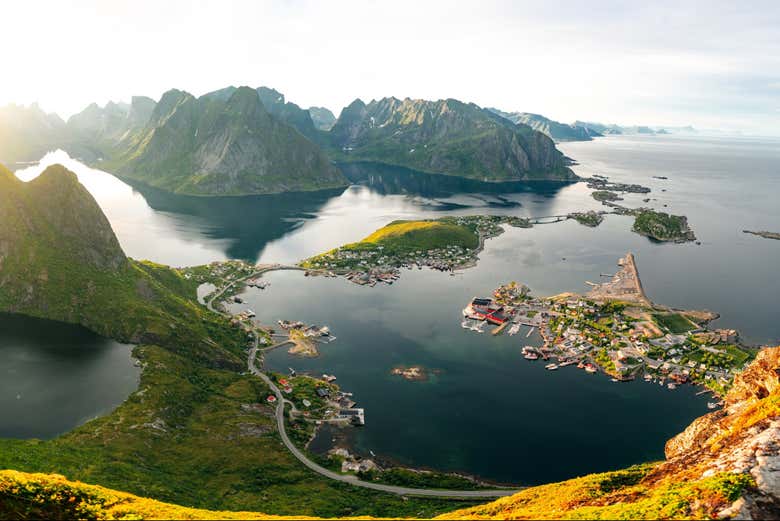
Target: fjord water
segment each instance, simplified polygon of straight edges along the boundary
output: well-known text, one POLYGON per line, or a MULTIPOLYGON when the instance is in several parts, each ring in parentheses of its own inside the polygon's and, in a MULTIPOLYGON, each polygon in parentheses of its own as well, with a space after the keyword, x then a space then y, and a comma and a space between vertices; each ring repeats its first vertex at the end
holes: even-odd
MULTIPOLYGON (((702 244, 658 244, 630 232, 631 217, 609 216, 599 228, 586 228, 572 221, 509 231, 488 242, 477 267, 454 276, 428 271, 407 271, 393 287, 362 288, 338 279, 306 278, 298 273, 282 272, 270 274, 271 288, 247 292, 248 304, 264 322, 294 319, 329 325, 339 340, 322 348, 320 359, 302 360, 277 350, 266 358, 271 369, 336 373, 340 386, 353 393, 367 414, 367 427, 353 432, 357 448, 406 464, 469 472, 501 482, 537 483, 663 457, 663 442, 706 410, 706 399, 687 386, 674 391, 642 382, 619 384, 569 367, 552 373, 522 359, 519 348, 538 339, 481 335, 460 329, 460 311, 471 296, 489 294, 496 285, 511 280, 526 282, 538 295, 587 290, 584 281, 598 281, 601 273, 614 273, 616 259, 633 250, 647 293, 657 302, 683 308, 708 308, 723 314, 717 325, 739 328, 751 343, 771 343, 780 339, 775 302, 780 286, 775 270, 780 258, 780 242, 742 234, 742 229, 780 230, 780 210, 773 200, 780 191, 780 141, 668 136, 621 136, 559 146, 580 164, 574 170, 581 175, 603 174, 619 182, 635 182, 652 187, 651 202, 642 203, 643 195, 626 195, 626 206, 647 206, 687 216, 702 244), (412 383, 389 375, 392 366, 418 364, 442 371, 426 383, 412 383)), ((346 172, 355 185, 334 192, 227 199, 187 198, 129 186, 111 176, 54 153, 39 166, 18 174, 29 179, 48 162, 62 162, 77 173, 102 206, 129 255, 175 265, 188 265, 229 258, 266 262, 291 262, 362 237, 395 219, 488 213, 540 217, 601 208, 582 182, 566 186, 541 184, 499 187, 377 166, 350 167, 346 172)))
POLYGON ((0 314, 0 437, 25 438, 50 438, 68 431, 91 419, 111 411, 136 389, 139 381, 140 369, 134 366, 130 347, 101 337, 79 326, 15 315, 0 314))

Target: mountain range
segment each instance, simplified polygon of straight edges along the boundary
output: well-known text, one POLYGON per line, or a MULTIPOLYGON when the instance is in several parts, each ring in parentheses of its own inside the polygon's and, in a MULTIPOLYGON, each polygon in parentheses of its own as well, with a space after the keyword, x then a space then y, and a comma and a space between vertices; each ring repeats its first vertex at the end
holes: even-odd
POLYGON ((159 102, 143 96, 133 97, 130 103, 91 104, 66 122, 56 115, 46 114, 38 107, 8 106, 0 110, 0 162, 16 165, 38 159, 49 150, 62 148, 75 157, 122 177, 172 192, 190 195, 242 195, 316 190, 347 186, 347 180, 333 163, 368 161, 409 168, 420 171, 490 181, 548 180, 567 181, 576 179, 551 139, 522 122, 516 123, 476 106, 451 99, 436 101, 386 98, 366 104, 357 100, 344 109, 337 119, 325 108, 303 109, 272 88, 230 87, 197 97, 175 88, 164 93, 159 102))
POLYGON ((572 141, 588 141, 595 137, 601 137, 603 134, 591 128, 576 124, 569 124, 558 122, 537 114, 522 112, 504 112, 498 109, 490 108, 489 110, 511 121, 516 124, 522 124, 527 125, 536 130, 543 133, 557 142, 572 141))

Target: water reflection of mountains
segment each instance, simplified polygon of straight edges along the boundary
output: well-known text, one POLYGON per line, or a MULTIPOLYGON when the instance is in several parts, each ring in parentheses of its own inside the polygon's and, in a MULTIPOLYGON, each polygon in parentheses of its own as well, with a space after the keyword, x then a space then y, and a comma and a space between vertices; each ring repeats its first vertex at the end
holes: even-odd
MULTIPOLYGON (((373 163, 343 163, 338 166, 352 183, 366 186, 374 192, 384 195, 395 195, 399 194, 414 195, 429 198, 441 198, 459 194, 495 194, 526 193, 537 194, 544 197, 553 197, 564 187, 571 183, 548 181, 483 182, 474 179, 438 174, 431 174, 419 172, 400 167, 373 163)), ((508 199, 496 196, 495 200, 513 203, 508 199)), ((502 206, 498 201, 497 206, 502 206)))
MULTIPOLYGON (((226 241, 225 253, 227 257, 254 261, 259 258, 266 245, 296 230, 307 220, 315 217, 329 201, 342 195, 345 189, 341 188, 312 192, 296 192, 266 195, 234 197, 199 197, 174 194, 128 180, 122 179, 141 195, 153 210, 172 214, 184 222, 176 231, 181 235, 226 241)), ((489 183, 451 176, 422 173, 402 168, 378 164, 359 163, 339 165, 350 181, 380 195, 405 195, 415 198, 415 204, 422 210, 441 212, 457 212, 468 208, 483 209, 488 208, 512 213, 512 209, 522 206, 517 196, 537 195, 543 200, 551 200, 567 184, 551 182, 523 182, 489 183)))
POLYGON ((143 196, 149 206, 156 211, 174 213, 178 216, 192 219, 193 228, 208 238, 230 241, 225 253, 229 257, 254 262, 268 243, 280 238, 301 226, 304 220, 313 218, 329 200, 342 194, 345 188, 318 191, 235 197, 197 197, 174 194, 134 183, 132 187, 143 196))

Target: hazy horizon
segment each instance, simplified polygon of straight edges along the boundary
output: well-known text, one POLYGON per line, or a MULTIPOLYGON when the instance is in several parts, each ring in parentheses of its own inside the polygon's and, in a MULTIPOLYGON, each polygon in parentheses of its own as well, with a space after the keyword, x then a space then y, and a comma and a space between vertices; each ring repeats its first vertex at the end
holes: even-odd
POLYGON ((525 2, 359 2, 319 3, 303 0, 276 2, 199 2, 194 8, 187 2, 164 3, 84 0, 71 5, 42 1, 0 6, 4 19, 14 21, 5 29, 6 67, 12 80, 0 85, 0 105, 34 103, 67 119, 93 102, 127 101, 136 94, 158 98, 173 87, 198 95, 231 85, 268 86, 278 90, 300 107, 325 106, 336 114, 357 97, 367 101, 387 96, 433 99, 453 98, 503 110, 537 113, 562 122, 582 120, 616 124, 727 130, 751 134, 780 135, 780 20, 780 6, 772 2, 755 3, 748 9, 726 2, 658 2, 645 6, 608 2, 585 6, 577 2, 548 2, 544 6, 525 2))

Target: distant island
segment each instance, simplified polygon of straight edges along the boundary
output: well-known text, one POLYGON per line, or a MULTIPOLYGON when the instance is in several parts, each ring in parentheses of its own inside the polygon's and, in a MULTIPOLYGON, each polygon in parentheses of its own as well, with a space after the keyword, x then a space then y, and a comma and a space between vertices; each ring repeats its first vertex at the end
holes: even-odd
POLYGON ((775 232, 763 231, 757 231, 743 230, 743 233, 750 234, 765 238, 770 239, 780 240, 780 233, 775 232))
POLYGON ((557 142, 578 141, 589 141, 596 137, 600 137, 604 135, 590 127, 574 124, 567 124, 552 120, 541 115, 525 112, 506 112, 493 108, 489 108, 489 110, 517 124, 527 125, 534 129, 543 133, 552 139, 557 142))

